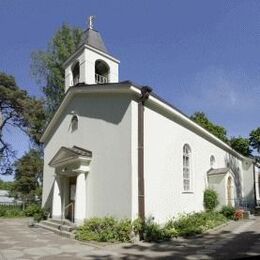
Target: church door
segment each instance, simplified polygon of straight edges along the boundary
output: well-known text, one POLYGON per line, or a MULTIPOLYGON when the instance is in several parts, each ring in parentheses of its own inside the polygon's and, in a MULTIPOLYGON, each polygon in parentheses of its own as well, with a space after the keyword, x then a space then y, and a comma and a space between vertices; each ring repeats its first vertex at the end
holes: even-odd
POLYGON ((75 214, 75 203, 76 187, 76 177, 70 177, 69 184, 69 203, 67 207, 68 213, 68 219, 73 222, 74 222, 75 214))

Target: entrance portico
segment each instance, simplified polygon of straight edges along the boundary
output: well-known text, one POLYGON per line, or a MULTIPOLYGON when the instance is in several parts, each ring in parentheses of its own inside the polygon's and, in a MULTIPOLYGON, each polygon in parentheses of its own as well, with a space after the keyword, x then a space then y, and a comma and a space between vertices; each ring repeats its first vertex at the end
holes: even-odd
POLYGON ((52 217, 62 219, 62 220, 67 219, 78 224, 82 223, 86 216, 86 178, 89 171, 89 165, 91 161, 92 157, 92 152, 89 151, 76 146, 71 147, 73 148, 61 147, 50 162, 49 165, 55 168, 55 179, 53 195, 52 212, 52 217))

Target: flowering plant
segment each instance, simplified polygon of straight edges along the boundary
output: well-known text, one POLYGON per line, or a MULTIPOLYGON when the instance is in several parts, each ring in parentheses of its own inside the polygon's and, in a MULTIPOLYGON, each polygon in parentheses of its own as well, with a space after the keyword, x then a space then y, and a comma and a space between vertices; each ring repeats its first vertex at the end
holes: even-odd
POLYGON ((234 220, 239 220, 243 219, 244 210, 242 209, 237 209, 234 214, 234 220))

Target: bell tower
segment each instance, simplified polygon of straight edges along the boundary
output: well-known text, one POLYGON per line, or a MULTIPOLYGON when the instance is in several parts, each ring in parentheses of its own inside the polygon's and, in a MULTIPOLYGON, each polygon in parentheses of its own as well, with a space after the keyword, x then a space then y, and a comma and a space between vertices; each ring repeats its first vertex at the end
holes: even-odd
POLYGON ((82 40, 78 48, 67 60, 64 64, 65 70, 65 92, 71 87, 75 86, 79 83, 92 84, 98 84, 115 83, 119 81, 119 65, 120 61, 110 55, 105 45, 100 33, 94 29, 93 24, 94 20, 94 16, 90 16, 88 19, 88 29, 84 33, 82 40))

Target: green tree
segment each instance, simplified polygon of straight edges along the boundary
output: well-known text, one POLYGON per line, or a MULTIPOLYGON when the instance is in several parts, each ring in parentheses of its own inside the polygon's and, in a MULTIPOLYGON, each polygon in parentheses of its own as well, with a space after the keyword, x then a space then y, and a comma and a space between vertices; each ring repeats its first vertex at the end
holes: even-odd
POLYGON ((256 129, 251 131, 249 135, 250 144, 254 150, 255 148, 256 150, 260 155, 260 127, 256 128, 256 129))
POLYGON ((19 88, 16 83, 14 77, 11 76, 4 73, 0 72, 0 174, 10 174, 12 171, 11 164, 15 153, 11 146, 8 142, 6 136, 6 132, 13 127, 22 131, 26 133, 31 139, 35 144, 39 144, 39 139, 44 128, 45 116, 43 108, 43 103, 35 98, 28 95, 26 91, 19 88))
POLYGON ((12 186, 13 182, 7 181, 3 181, 1 178, 0 180, 0 190, 10 190, 12 186))
POLYGON ((226 130, 224 127, 217 125, 211 122, 207 117, 205 113, 201 112, 195 112, 190 118, 204 128, 223 141, 227 143, 228 143, 227 131, 226 130))
POLYGON ((250 156, 252 151, 250 148, 250 143, 249 139, 245 138, 239 136, 238 138, 234 137, 230 139, 230 144, 233 149, 245 156, 250 156))
POLYGON ((32 65, 31 67, 33 76, 34 76, 38 83, 42 85, 42 89, 44 94, 46 98, 46 106, 49 118, 54 113, 61 102, 64 95, 65 76, 65 72, 63 67, 63 63, 67 60, 70 55, 75 52, 81 41, 83 33, 81 29, 72 27, 68 25, 63 25, 56 33, 49 43, 47 50, 43 50, 35 51, 32 55, 32 65))
POLYGON ((15 180, 11 189, 11 194, 25 202, 32 202, 36 200, 36 198, 41 199, 41 192, 43 173, 43 163, 42 154, 38 150, 32 149, 28 152, 18 160, 16 161, 15 166, 15 174, 14 178, 15 180))

